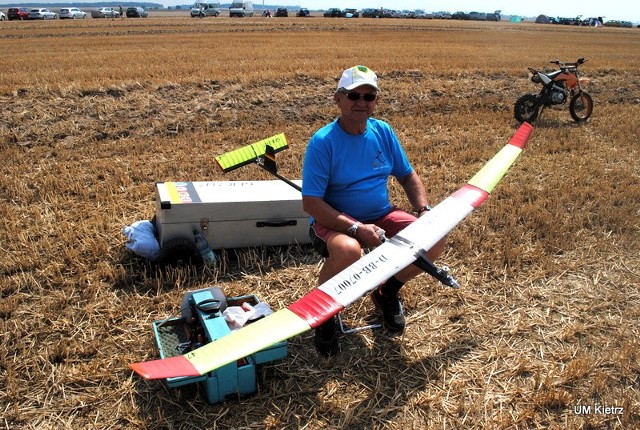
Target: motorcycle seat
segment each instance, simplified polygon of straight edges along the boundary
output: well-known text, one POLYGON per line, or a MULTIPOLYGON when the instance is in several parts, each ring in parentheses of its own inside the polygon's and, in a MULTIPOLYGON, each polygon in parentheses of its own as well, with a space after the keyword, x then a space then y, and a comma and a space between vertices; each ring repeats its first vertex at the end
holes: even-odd
POLYGON ((563 73, 562 69, 548 73, 543 73, 547 76, 552 79, 553 79, 559 75, 563 73))

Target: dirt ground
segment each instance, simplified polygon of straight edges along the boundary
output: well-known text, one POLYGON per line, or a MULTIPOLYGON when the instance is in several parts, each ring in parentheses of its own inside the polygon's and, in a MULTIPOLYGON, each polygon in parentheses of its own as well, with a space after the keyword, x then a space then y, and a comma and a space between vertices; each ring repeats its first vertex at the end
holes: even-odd
MULTIPOLYGON (((208 21, 199 23, 170 16, 122 26, 118 23, 12 23, 0 40, 3 53, 18 42, 35 58, 57 58, 49 63, 26 62, 16 54, 7 54, 0 101, 0 199, 1 230, 0 279, 0 428, 49 429, 71 428, 120 429, 628 429, 640 427, 639 257, 640 173, 637 119, 640 113, 639 41, 636 30, 605 29, 596 34, 579 28, 542 30, 541 26, 409 24, 366 23, 370 41, 356 44, 360 51, 335 50, 363 33, 365 24, 312 18, 303 25, 295 20, 208 21), (321 261, 308 245, 220 251, 221 263, 215 271, 190 266, 162 270, 126 250, 121 227, 155 215, 154 184, 159 181, 262 180, 273 178, 251 165, 225 175, 213 163, 214 156, 284 131, 291 147, 277 155, 282 175, 299 179, 305 144, 313 132, 336 116, 331 96, 341 69, 362 62, 378 71, 384 91, 377 116, 392 123, 436 204, 465 183, 507 140, 517 128, 511 107, 519 95, 538 90, 526 76, 526 66, 541 67, 557 56, 567 61, 583 56, 590 60, 582 67, 596 106, 587 124, 574 124, 566 108, 547 110, 536 124, 529 146, 487 202, 449 234, 447 250, 438 263, 448 265, 463 287, 455 291, 424 275, 406 285, 403 292, 408 324, 400 338, 379 329, 341 337, 341 354, 327 361, 315 354, 312 331, 289 339, 287 358, 259 367, 255 395, 208 405, 202 386, 168 388, 163 381, 143 381, 127 365, 159 356, 150 324, 176 314, 184 293, 215 284, 229 296, 254 293, 278 310, 314 288, 321 261), (215 39, 217 56, 186 60, 173 45, 206 37, 215 39), (232 41, 249 36, 270 46, 268 57, 258 48, 246 61, 234 57, 232 41), (111 44, 116 38, 120 53, 104 63, 94 48, 111 44), (83 54, 74 59, 52 52, 63 40, 83 54), (296 54, 296 43, 312 54, 296 54), (560 40, 561 48, 544 44, 560 40)), ((378 318, 368 297, 348 308, 343 318, 350 325, 362 325, 378 318)), ((400 207, 410 208, 394 182, 390 191, 400 207)))

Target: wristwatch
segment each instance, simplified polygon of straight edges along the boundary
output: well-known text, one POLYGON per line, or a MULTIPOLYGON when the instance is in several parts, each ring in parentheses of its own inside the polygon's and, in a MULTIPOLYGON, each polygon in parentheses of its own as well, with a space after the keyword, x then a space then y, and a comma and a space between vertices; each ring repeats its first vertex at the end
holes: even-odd
POLYGON ((359 227, 359 225, 358 223, 354 223, 352 226, 347 229, 347 234, 350 236, 355 238, 356 235, 359 227))
POLYGON ((415 212, 419 215, 424 212, 429 211, 433 208, 432 207, 428 205, 424 205, 415 212))

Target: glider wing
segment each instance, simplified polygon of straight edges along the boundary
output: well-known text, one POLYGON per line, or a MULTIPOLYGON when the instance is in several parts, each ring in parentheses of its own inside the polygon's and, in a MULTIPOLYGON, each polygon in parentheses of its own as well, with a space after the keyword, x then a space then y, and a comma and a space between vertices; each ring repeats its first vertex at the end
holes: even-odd
POLYGON ((523 123, 511 139, 469 182, 402 231, 320 286, 287 307, 182 356, 130 364, 131 368, 144 378, 151 379, 202 375, 282 341, 316 327, 335 315, 394 274, 415 261, 420 254, 433 246, 479 205, 483 203, 524 149, 533 129, 528 123, 523 123))

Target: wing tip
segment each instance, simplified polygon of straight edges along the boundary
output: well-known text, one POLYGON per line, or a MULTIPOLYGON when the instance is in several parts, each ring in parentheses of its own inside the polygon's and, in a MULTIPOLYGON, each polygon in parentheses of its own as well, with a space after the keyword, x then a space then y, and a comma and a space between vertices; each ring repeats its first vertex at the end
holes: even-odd
POLYGON ((223 173, 226 172, 225 168, 222 163, 221 158, 223 156, 219 156, 214 158, 214 161, 215 159, 217 165, 223 173))
POLYGON ((144 362, 140 362, 136 363, 131 363, 127 366, 139 375, 145 379, 152 379, 151 376, 150 372, 148 372, 144 362))
POLYGON ((516 132, 509 141, 510 144, 519 148, 523 149, 525 148, 529 138, 533 131, 533 126, 527 122, 523 122, 520 126, 516 132))
POLYGON ((185 356, 176 356, 163 359, 154 360, 129 364, 128 366, 140 376, 146 379, 161 379, 177 377, 181 377, 200 376, 201 374, 185 356))

